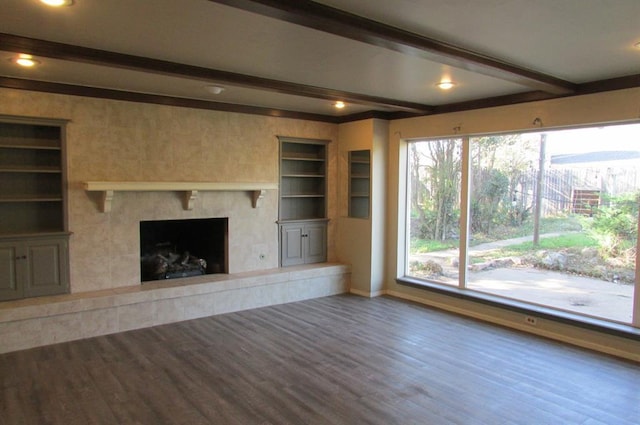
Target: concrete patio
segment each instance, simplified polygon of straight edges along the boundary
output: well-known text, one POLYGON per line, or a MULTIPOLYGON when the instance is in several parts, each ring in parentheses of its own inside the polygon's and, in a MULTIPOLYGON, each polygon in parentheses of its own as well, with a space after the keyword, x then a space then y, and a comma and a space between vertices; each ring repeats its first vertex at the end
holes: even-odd
MULTIPOLYGON (((520 266, 493 268, 481 271, 467 271, 467 287, 473 290, 581 314, 628 324, 632 322, 633 298, 634 285, 626 283, 617 283, 560 272, 520 266)), ((417 260, 423 262, 431 259, 442 265, 444 270, 443 275, 437 280, 447 284, 457 285, 457 266, 458 250, 454 249, 421 254, 411 255, 410 261, 417 260)), ((530 240, 530 236, 477 245, 470 248, 470 254, 479 254, 530 240)), ((541 238, 558 236, 559 232, 541 235, 541 238)))

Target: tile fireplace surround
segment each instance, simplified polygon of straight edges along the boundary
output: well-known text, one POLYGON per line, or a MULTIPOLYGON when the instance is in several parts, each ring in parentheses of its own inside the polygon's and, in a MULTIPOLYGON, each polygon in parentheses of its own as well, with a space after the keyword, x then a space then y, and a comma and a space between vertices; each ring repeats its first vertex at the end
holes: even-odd
POLYGON ((349 291, 350 266, 326 263, 313 265, 231 274, 208 275, 112 289, 57 296, 34 298, 0 303, 0 353, 15 351, 40 346, 203 317, 342 293, 349 291))

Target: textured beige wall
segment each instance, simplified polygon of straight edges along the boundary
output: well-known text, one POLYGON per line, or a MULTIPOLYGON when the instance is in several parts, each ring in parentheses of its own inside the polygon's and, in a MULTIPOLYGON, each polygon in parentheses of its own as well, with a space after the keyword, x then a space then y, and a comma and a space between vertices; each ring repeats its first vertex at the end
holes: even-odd
MULTIPOLYGON (((277 212, 277 190, 268 190, 260 208, 253 209, 247 192, 200 192, 192 211, 184 211, 178 192, 115 193, 111 213, 100 213, 97 208, 97 197, 84 191, 81 184, 86 181, 201 181, 224 182, 278 182, 278 135, 306 138, 337 140, 337 126, 326 123, 89 98, 6 89, 0 89, 0 114, 71 120, 66 129, 69 229, 73 234, 70 241, 71 292, 82 292, 140 284, 138 221, 178 218, 229 217, 229 271, 233 273, 278 267, 277 212)), ((337 147, 335 142, 329 145, 328 218, 337 216, 337 147)), ((334 224, 329 222, 329 261, 334 260, 334 224)))
POLYGON ((340 164, 339 168, 341 177, 339 183, 339 214, 336 252, 340 261, 352 265, 351 292, 361 295, 374 296, 381 294, 384 290, 385 282, 384 268, 385 264, 384 257, 387 248, 385 243, 386 191, 386 169, 388 137, 388 121, 376 119, 369 119, 341 124, 338 132, 339 158, 340 164), (369 218, 348 218, 349 174, 348 153, 354 150, 371 150, 371 209, 369 218))
POLYGON ((356 150, 371 150, 373 143, 373 120, 368 119, 349 123, 340 124, 338 134, 339 156, 339 168, 341 177, 339 181, 339 207, 338 230, 336 241, 336 251, 341 262, 351 265, 351 292, 367 296, 371 291, 371 218, 352 218, 348 216, 349 194, 349 152, 356 150))

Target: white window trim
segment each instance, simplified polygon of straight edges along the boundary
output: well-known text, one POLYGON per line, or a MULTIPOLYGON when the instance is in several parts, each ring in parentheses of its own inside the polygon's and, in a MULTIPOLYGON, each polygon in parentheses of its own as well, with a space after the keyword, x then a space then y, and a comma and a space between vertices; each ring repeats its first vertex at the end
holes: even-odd
MULTIPOLYGON (((409 232, 408 225, 410 221, 410 210, 407 206, 409 193, 409 184, 408 147, 410 143, 447 138, 447 137, 431 137, 422 139, 401 139, 399 146, 399 163, 398 218, 403 217, 403 222, 397 226, 398 235, 396 279, 408 278, 412 280, 421 280, 408 275, 409 232)), ((458 290, 474 292, 466 287, 466 277, 468 257, 467 253, 468 247, 469 214, 470 156, 470 140, 481 135, 467 134, 469 135, 453 135, 448 137, 462 139, 462 168, 461 173, 464 178, 461 181, 461 210, 459 226, 460 233, 459 260, 459 273, 458 290)), ((640 249, 636 251, 636 266, 631 326, 635 328, 640 328, 640 249)), ((450 285, 434 282, 425 281, 432 285, 439 286, 445 288, 450 285)), ((557 310, 559 317, 573 312, 557 310)), ((515 130, 511 132, 499 132, 487 134, 509 134, 519 132, 515 130)), ((566 129, 579 127, 567 127, 565 128, 548 128, 549 131, 566 129)), ((531 132, 540 132, 539 128, 526 131, 520 131, 520 133, 531 132)), ((640 247, 640 229, 639 229, 637 247, 640 247)), ((597 318, 605 322, 618 323, 602 318, 597 318)), ((640 228, 640 212, 637 224, 640 228)), ((504 304, 509 304, 509 300, 505 299, 504 304)), ((610 125, 618 125, 622 123, 610 123, 610 125)), ((582 128, 592 126, 583 124, 582 128)), ((530 304, 525 300, 520 300, 526 304, 530 304)))

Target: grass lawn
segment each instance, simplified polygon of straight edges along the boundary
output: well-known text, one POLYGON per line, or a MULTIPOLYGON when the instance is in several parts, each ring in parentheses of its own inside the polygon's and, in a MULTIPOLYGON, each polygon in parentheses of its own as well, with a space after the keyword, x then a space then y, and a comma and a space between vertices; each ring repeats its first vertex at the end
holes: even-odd
POLYGON ((534 245, 531 241, 508 246, 504 248, 487 253, 487 258, 496 258, 521 255, 539 250, 558 250, 568 248, 580 249, 589 247, 598 248, 598 242, 593 238, 583 233, 570 233, 564 235, 546 238, 541 238, 538 245, 534 245))
MULTIPOLYGON (((505 226, 500 226, 495 228, 490 235, 481 234, 477 233, 473 234, 470 243, 471 246, 477 245, 483 243, 526 236, 533 234, 533 221, 530 220, 517 227, 505 226)), ((568 216, 566 217, 549 217, 541 219, 540 228, 540 233, 567 232, 574 232, 582 230, 578 217, 568 216)), ((433 252, 459 247, 459 239, 437 240, 432 240, 412 238, 410 244, 410 253, 415 254, 433 252)), ((550 247, 546 248, 542 249, 550 249, 550 247)))

